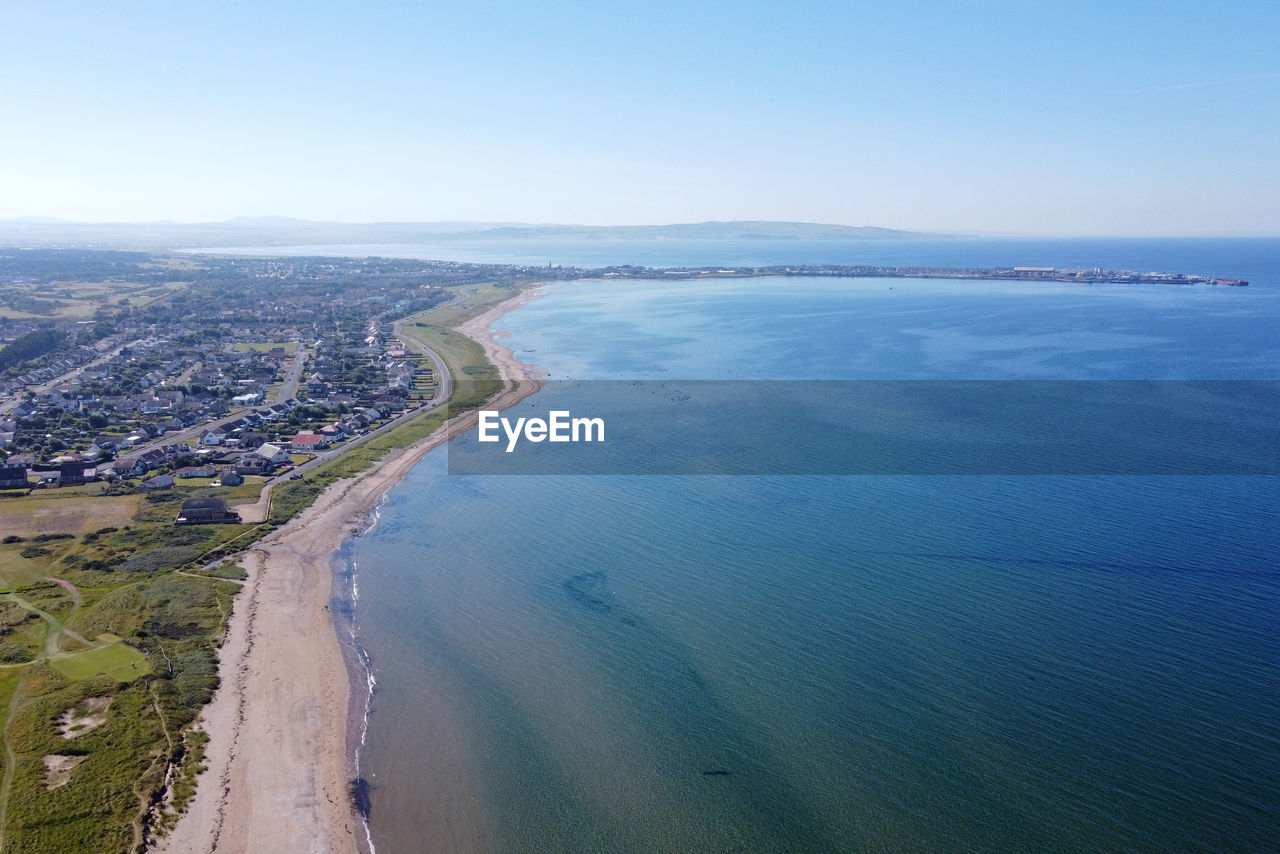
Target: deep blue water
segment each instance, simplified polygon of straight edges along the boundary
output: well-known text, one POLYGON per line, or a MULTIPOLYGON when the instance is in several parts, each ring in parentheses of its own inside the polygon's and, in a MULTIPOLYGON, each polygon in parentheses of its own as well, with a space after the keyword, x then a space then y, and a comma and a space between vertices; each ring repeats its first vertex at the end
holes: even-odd
MULTIPOLYGON (((383 505, 377 526, 357 543, 358 623, 379 679, 362 772, 372 780, 372 833, 380 851, 1265 851, 1280 839, 1280 569, 1280 485, 1275 477, 866 477, 450 476, 444 449, 430 455, 383 505)), ((1249 289, 1039 286, 989 282, 762 280, 566 284, 500 321, 514 350, 561 379, 1275 379, 1280 368, 1280 269, 1264 251, 1197 255, 1177 243, 1066 247, 1042 263, 1243 274, 1258 282, 1249 289)), ((906 249, 887 263, 921 263, 906 249)))

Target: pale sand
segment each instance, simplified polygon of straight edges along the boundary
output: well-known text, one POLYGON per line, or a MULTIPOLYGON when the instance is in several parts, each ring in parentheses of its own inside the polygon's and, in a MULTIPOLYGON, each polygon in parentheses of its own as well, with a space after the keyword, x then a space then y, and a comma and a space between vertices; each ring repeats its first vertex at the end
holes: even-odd
MULTIPOLYGON (((307 511, 256 545, 243 562, 249 574, 234 609, 220 657, 221 688, 203 713, 201 726, 208 733, 207 770, 200 776, 196 795, 173 831, 154 845, 156 852, 359 852, 364 846, 363 824, 352 809, 347 788, 353 776, 348 741, 348 715, 351 687, 329 604, 332 593, 332 558, 344 539, 359 530, 367 513, 428 451, 475 424, 475 412, 454 419, 431 436, 388 455, 366 474, 331 485, 307 511)), ((502 315, 535 297, 530 289, 460 326, 459 331, 480 342, 508 386, 491 404, 492 408, 509 408, 542 386, 539 377, 494 339, 489 327, 502 315)))

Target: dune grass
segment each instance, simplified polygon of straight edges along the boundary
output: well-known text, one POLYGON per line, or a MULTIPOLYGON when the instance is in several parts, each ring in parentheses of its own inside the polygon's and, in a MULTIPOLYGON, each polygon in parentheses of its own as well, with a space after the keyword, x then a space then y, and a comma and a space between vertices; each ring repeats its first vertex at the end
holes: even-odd
POLYGON ((111 678, 118 682, 130 682, 147 674, 151 668, 147 656, 123 643, 113 643, 64 657, 51 659, 48 666, 55 672, 70 680, 82 680, 101 675, 111 678))

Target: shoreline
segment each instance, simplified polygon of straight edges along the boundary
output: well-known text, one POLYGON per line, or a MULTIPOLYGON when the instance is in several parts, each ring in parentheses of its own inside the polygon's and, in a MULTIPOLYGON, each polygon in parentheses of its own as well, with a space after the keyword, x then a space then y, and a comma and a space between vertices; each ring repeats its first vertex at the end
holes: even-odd
MULTIPOLYGON (((365 674, 352 672, 332 602, 335 595, 335 561, 346 542, 363 532, 387 490, 402 480, 427 453, 475 425, 475 410, 451 418, 431 435, 391 452, 358 476, 331 484, 308 509, 254 546, 241 559, 249 575, 236 600, 219 657, 220 688, 201 714, 200 728, 208 735, 206 770, 199 774, 197 792, 173 830, 150 848, 160 854, 225 851, 367 852, 363 818, 353 809, 349 791, 360 734, 351 709, 367 685, 356 686, 365 674)), ((537 284, 454 328, 481 345, 506 385, 487 405, 498 410, 513 406, 542 387, 542 373, 515 358, 513 351, 498 342, 490 326, 505 314, 536 298, 537 284)))

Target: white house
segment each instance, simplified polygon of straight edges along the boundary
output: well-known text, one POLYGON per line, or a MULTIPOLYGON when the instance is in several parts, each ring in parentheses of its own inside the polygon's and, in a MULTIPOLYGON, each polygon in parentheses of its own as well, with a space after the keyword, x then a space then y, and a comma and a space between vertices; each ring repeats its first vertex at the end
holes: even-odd
POLYGON ((266 459, 274 465, 278 465, 290 463, 292 459, 288 451, 278 445, 268 443, 264 443, 252 452, 266 459))

